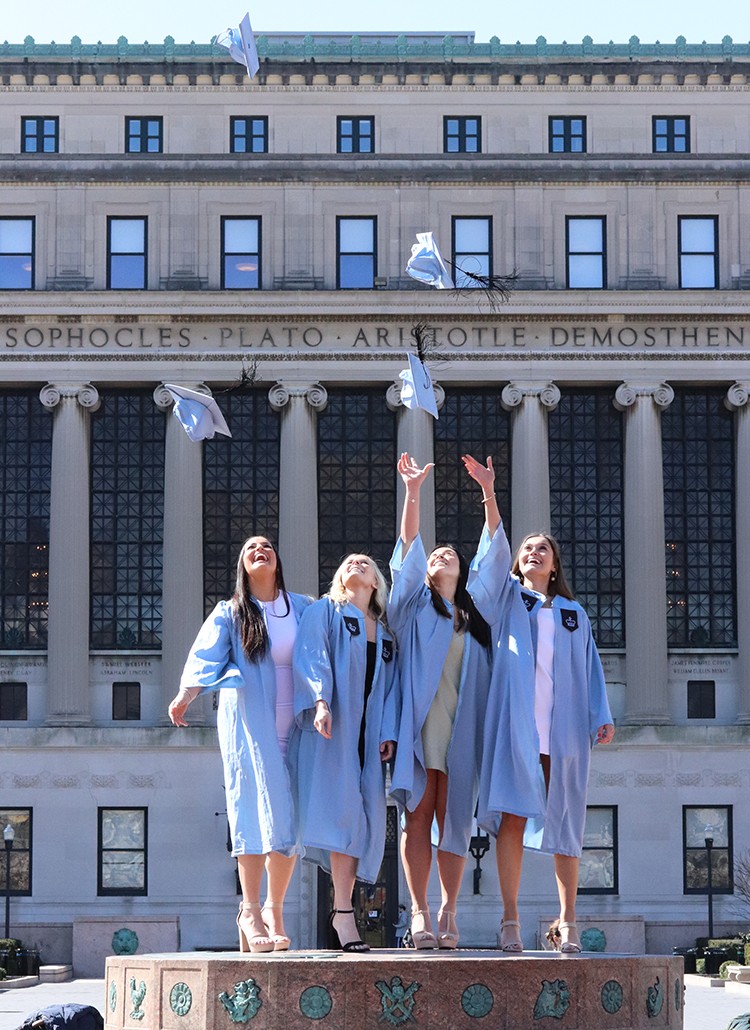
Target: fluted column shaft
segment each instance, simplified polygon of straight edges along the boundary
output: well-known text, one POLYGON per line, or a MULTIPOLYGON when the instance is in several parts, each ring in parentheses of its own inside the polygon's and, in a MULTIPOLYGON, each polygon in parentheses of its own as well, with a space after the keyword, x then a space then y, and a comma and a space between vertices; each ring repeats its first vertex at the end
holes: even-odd
POLYGON ((615 406, 624 412, 625 423, 624 530, 626 659, 627 678, 625 720, 631 724, 669 723, 668 689, 666 564, 665 557, 664 501, 661 413, 673 400, 674 394, 668 384, 639 385, 622 384, 615 393, 615 406))
POLYGON ((286 583, 291 590, 318 596, 318 564, 317 413, 325 408, 328 394, 319 383, 278 382, 269 392, 269 402, 273 409, 281 412, 281 425, 279 479, 279 549, 284 565, 286 583))
POLYGON ((750 578, 747 573, 750 568, 750 403, 750 382, 738 382, 729 388, 725 402, 727 407, 735 412, 735 542, 737 624, 738 644, 738 699, 737 722, 750 723, 750 578))
POLYGON ((502 390, 502 407, 512 412, 511 509, 512 549, 516 549, 527 534, 538 531, 549 532, 551 519, 550 502, 549 469, 548 413, 556 408, 560 399, 560 391, 554 383, 530 384, 513 382, 502 390))
POLYGON ((48 679, 47 722, 51 724, 84 725, 90 722, 91 714, 89 680, 90 545, 90 481, 89 476, 90 442, 89 412, 99 407, 99 393, 88 383, 47 384, 40 392, 40 402, 54 414, 51 469, 48 639, 48 679))
MULTIPOLYGON (((389 408, 397 413, 397 454, 408 452, 421 467, 434 461, 434 417, 428 412, 420 408, 409 409, 401 403, 401 381, 391 385, 386 392, 386 401, 389 408)), ((432 473, 426 480, 420 492, 420 531, 425 548, 428 553, 434 548, 436 535, 435 477, 432 473)), ((394 473, 397 477, 397 511, 396 538, 400 532, 400 516, 405 494, 403 483, 394 468, 394 473)), ((432 384, 438 409, 442 407, 446 396, 442 387, 432 384)))
MULTIPOLYGON (((203 619, 204 580, 203 557, 203 521, 202 444, 190 440, 177 418, 172 416, 173 396, 161 385, 154 392, 154 403, 162 410, 169 413, 165 433, 162 607, 162 647, 161 670, 162 696, 162 721, 167 722, 167 705, 176 693, 186 658, 203 619)), ((190 716, 193 725, 206 719, 205 705, 194 704, 190 716)), ((209 393, 202 384, 180 382, 179 385, 209 393)))

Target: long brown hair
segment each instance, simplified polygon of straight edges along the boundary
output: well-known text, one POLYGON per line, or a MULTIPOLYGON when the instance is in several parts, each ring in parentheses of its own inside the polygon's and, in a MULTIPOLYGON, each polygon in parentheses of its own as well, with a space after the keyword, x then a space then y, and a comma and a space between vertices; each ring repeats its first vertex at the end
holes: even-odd
POLYGON ((550 576, 546 592, 548 597, 560 596, 569 600, 575 600, 573 592, 567 581, 564 570, 559 545, 554 537, 547 533, 539 531, 527 534, 521 542, 515 556, 512 567, 511 572, 523 581, 519 560, 522 548, 529 539, 536 537, 541 537, 547 542, 552 550, 555 570, 550 576))
MULTIPOLYGON (((231 599, 233 612, 238 624, 243 652, 249 661, 259 662, 268 651, 269 643, 267 628, 261 609, 252 597, 250 578, 244 564, 244 555, 248 542, 263 534, 255 534, 246 539, 240 550, 237 566, 235 589, 231 599)), ((276 559, 275 586, 284 597, 288 614, 290 610, 289 598, 285 587, 281 560, 275 545, 269 540, 276 559)))
MULTIPOLYGON (((440 549, 449 548, 457 555, 459 566, 459 575, 454 598, 454 607, 458 613, 458 630, 468 629, 469 633, 484 647, 489 647, 491 643, 491 636, 489 626, 475 607, 473 600, 467 589, 469 567, 464 557, 453 544, 439 544, 430 553, 440 549)), ((435 586, 428 573, 427 580, 427 585, 430 591, 433 608, 441 615, 450 619, 451 615, 444 599, 435 586)))

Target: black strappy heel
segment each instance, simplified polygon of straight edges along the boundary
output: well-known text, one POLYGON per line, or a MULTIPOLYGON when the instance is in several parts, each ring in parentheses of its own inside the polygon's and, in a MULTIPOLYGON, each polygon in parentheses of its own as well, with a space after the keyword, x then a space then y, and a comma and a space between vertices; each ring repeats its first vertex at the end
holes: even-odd
POLYGON ((370 951, 370 947, 360 939, 353 940, 346 943, 342 943, 338 932, 334 926, 333 921, 336 914, 353 914, 354 909, 344 910, 332 909, 329 919, 329 924, 332 940, 334 935, 338 939, 341 950, 346 953, 364 953, 370 951))

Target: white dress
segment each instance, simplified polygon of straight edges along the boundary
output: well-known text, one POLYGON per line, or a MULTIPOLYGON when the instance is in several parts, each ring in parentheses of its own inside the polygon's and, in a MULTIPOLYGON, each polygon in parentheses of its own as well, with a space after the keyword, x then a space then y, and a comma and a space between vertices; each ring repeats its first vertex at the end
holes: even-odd
POLYGON ((536 726, 539 737, 539 754, 550 755, 550 739, 551 721, 554 698, 554 683, 553 674, 555 626, 553 608, 539 608, 537 619, 537 641, 534 709, 536 726))
POLYGON ((294 723, 294 691, 292 669, 292 657, 297 627, 297 622, 294 610, 290 603, 288 613, 284 597, 281 592, 274 601, 261 603, 265 613, 271 647, 271 655, 276 671, 276 730, 281 753, 286 757, 289 734, 294 723))

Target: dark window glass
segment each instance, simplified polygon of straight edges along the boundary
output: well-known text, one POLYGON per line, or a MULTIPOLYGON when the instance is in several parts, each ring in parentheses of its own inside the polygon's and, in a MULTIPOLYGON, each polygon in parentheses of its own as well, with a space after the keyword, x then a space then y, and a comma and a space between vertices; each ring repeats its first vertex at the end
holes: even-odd
POLYGON ((117 721, 138 721, 141 717, 141 685, 137 682, 118 682, 112 684, 112 720, 117 721))
POLYGON ((21 117, 21 153, 56 153, 59 148, 59 117, 21 117))
POLYGON ((370 554, 386 571, 393 549, 396 520, 394 467, 396 452, 396 424, 394 415, 385 404, 381 390, 346 389, 328 391, 328 405, 318 418, 318 488, 320 583, 321 591, 327 590, 334 572, 347 554, 358 551, 370 554))
POLYGON ((477 549, 484 521, 484 512, 476 485, 467 476, 461 461, 461 455, 468 453, 484 462, 488 454, 492 457, 496 475, 495 487, 506 533, 510 534, 510 414, 502 407, 499 387, 485 389, 447 389, 440 417, 434 424, 436 516, 436 539, 438 543, 453 543, 469 561, 477 549))
POLYGON ((679 390, 662 415, 667 592, 668 643, 672 647, 730 647, 736 645, 734 467, 733 415, 724 407, 722 391, 679 390))
POLYGON ((223 289, 259 289, 261 285, 261 219, 256 217, 223 217, 221 222, 222 240, 222 276, 221 285, 223 289))
POLYGON ((268 153, 268 118, 264 116, 256 116, 254 117, 230 117, 230 153, 268 153))
POLYGON ((337 117, 337 149, 339 153, 372 153, 374 149, 374 117, 337 117))
MULTIPOLYGON (((32 892, 32 808, 0 808, 0 833, 8 825, 12 826, 15 835, 10 855, 10 896, 30 896, 32 892)), ((6 868, 5 853, 0 859, 0 895, 6 895, 6 868)))
POLYGON ((623 485, 622 481, 623 455, 622 415, 614 407, 610 390, 597 391, 564 391, 557 409, 548 418, 551 516, 552 531, 561 546, 565 570, 578 599, 588 612, 599 647, 624 647, 623 485))
POLYGON ((461 289, 481 286, 465 272, 486 277, 492 275, 492 219, 488 217, 457 217, 452 218, 453 258, 453 274, 456 287, 461 289))
POLYGON ((143 217, 134 218, 124 217, 109 217, 108 221, 107 274, 107 289, 145 289, 147 282, 147 219, 143 217))
POLYGON ((100 408, 92 415, 91 496, 91 646, 97 648, 137 649, 159 647, 161 639, 162 560, 165 416, 157 408, 149 391, 114 391, 103 394, 100 408))
POLYGON ((712 893, 731 894, 733 890, 732 806, 683 806, 684 894, 706 894, 708 890, 708 862, 709 848, 705 841, 710 841, 712 893))
POLYGON ((690 152, 690 117, 662 116, 653 116, 652 121, 652 148, 654 153, 685 153, 690 152))
POLYGON ((27 684, 23 682, 0 683, 0 720, 15 721, 28 719, 27 690, 27 684))
POLYGON ((40 403, 37 392, 0 393, 0 577, 0 602, 3 608, 0 623, 0 648, 9 650, 47 647, 50 476, 53 419, 40 403))
POLYGON ((148 118, 142 117, 126 117, 125 122, 125 153, 161 153, 163 148, 163 117, 148 118))
POLYGON ((449 117, 445 116, 444 121, 444 153, 476 153, 481 152, 481 117, 449 117))
POLYGON ((35 218, 0 218, 0 290, 23 290, 33 289, 35 284, 35 218))
POLYGON ((583 847, 579 867, 579 894, 618 894, 618 861, 617 808, 613 806, 588 806, 586 810, 586 820, 583 841, 583 847))
POLYGON ((606 218, 599 216, 587 217, 566 217, 566 284, 568 289, 601 289, 606 287, 606 218))
POLYGON ((377 265, 376 244, 376 217, 337 217, 337 289, 367 288, 373 288, 377 265))
POLYGON ((714 719, 716 715, 715 692, 715 680, 695 680, 687 682, 687 719, 714 719))
POLYGON ((147 895, 147 808, 98 808, 98 895, 147 895))
POLYGON ((275 543, 278 538, 278 501, 280 418, 270 407, 266 390, 249 390, 220 396, 219 403, 232 432, 232 438, 218 436, 204 442, 204 574, 206 613, 220 600, 229 597, 234 589, 236 566, 241 545, 252 534, 265 534, 275 543))
POLYGON ((586 136, 586 117, 561 116, 561 117, 549 117, 549 152, 554 153, 582 153, 587 151, 586 136))
POLYGON ((679 278, 679 285, 681 289, 718 288, 718 221, 717 217, 681 216, 678 220, 679 278))

